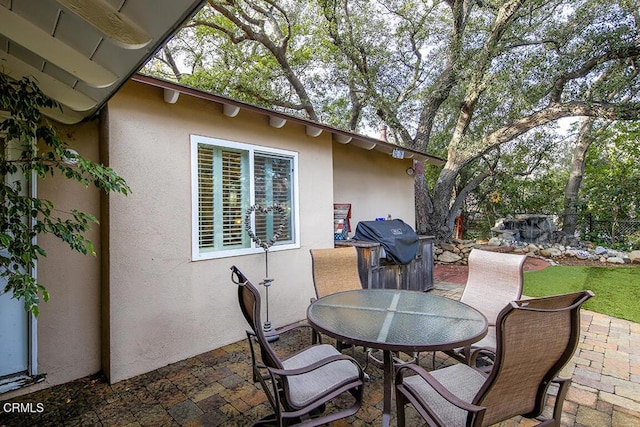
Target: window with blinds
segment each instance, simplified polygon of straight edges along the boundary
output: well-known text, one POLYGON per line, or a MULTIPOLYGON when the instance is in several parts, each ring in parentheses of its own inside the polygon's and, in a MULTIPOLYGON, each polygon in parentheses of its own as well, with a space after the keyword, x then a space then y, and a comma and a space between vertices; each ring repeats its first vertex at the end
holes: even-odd
POLYGON ((283 224, 282 232, 277 242, 281 244, 291 240, 292 233, 289 219, 291 210, 292 192, 291 182, 292 166, 292 159, 272 156, 261 153, 256 153, 254 158, 255 194, 255 203, 264 206, 281 206, 284 210, 285 214, 255 214, 255 224, 256 236, 265 241, 269 240, 283 224))
POLYGON ((230 150, 206 144, 198 144, 198 241, 200 250, 211 250, 247 247, 247 240, 242 228, 243 210, 243 199, 248 199, 243 193, 243 182, 248 174, 248 152, 230 150))
POLYGON ((245 228, 245 216, 251 205, 258 204, 265 207, 280 206, 285 213, 256 213, 251 217, 254 233, 264 242, 268 241, 277 231, 281 230, 280 236, 273 249, 296 245, 295 218, 295 166, 297 159, 296 153, 267 149, 250 145, 192 135, 193 177, 194 216, 193 259, 205 259, 264 250, 252 242, 245 228))

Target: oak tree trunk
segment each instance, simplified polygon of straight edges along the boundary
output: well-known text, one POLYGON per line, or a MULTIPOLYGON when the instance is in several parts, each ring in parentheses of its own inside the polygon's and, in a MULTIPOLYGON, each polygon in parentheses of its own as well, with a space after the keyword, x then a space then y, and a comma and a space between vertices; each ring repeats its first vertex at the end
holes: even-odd
POLYGON ((593 136, 591 132, 593 125, 593 118, 583 118, 580 122, 579 134, 573 151, 570 169, 570 175, 565 188, 564 212, 563 217, 563 226, 562 230, 563 234, 570 236, 574 236, 577 226, 577 215, 579 190, 581 186, 585 168, 585 164, 586 154, 593 141, 593 136))

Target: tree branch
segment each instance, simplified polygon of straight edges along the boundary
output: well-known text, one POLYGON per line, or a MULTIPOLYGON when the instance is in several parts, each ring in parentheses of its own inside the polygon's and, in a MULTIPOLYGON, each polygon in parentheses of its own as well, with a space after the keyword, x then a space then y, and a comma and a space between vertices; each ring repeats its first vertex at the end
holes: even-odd
POLYGON ((640 102, 619 104, 599 102, 580 102, 577 101, 559 104, 553 104, 539 111, 515 121, 511 124, 501 128, 491 133, 484 138, 482 144, 485 148, 483 153, 498 145, 513 139, 536 127, 564 117, 579 116, 598 117, 610 120, 636 120, 640 119, 640 102))
POLYGON ((413 148, 426 151, 428 146, 436 115, 443 102, 448 98, 457 81, 457 77, 455 72, 456 66, 460 60, 463 36, 469 14, 471 11, 471 7, 465 8, 465 2, 458 2, 452 5, 452 29, 449 44, 450 48, 447 55, 445 67, 436 79, 428 92, 429 94, 422 107, 415 137, 413 141, 413 148))
POLYGON ((481 173, 475 176, 472 180, 468 182, 458 194, 454 200, 450 208, 448 217, 448 221, 451 225, 455 220, 455 218, 460 212, 462 204, 470 193, 482 183, 485 179, 494 174, 493 168, 489 168, 481 173))
POLYGON ((640 55, 640 47, 636 46, 623 46, 608 52, 607 53, 590 59, 581 64, 577 69, 572 72, 564 74, 556 79, 550 93, 551 102, 560 102, 562 94, 566 85, 569 81, 587 76, 588 74, 598 66, 612 60, 619 60, 629 58, 634 58, 640 55))
POLYGON ((304 111, 306 107, 302 104, 289 102, 281 99, 273 98, 264 96, 264 93, 256 91, 252 88, 239 84, 236 86, 236 90, 245 94, 249 95, 253 98, 260 104, 270 106, 274 106, 297 111, 304 111))
POLYGON ((166 62, 169 66, 174 74, 177 80, 180 81, 182 77, 182 74, 177 65, 173 57, 172 53, 169 48, 165 45, 162 50, 164 55, 164 58, 166 62))
MULTIPOLYGON (((230 21, 244 33, 246 39, 256 41, 267 49, 273 56, 280 66, 287 80, 294 90, 299 99, 308 118, 314 121, 319 121, 310 97, 307 92, 304 85, 292 68, 287 57, 288 41, 291 34, 291 25, 288 17, 283 9, 277 6, 275 1, 269 0, 265 0, 280 12, 287 23, 288 33, 286 37, 283 37, 279 45, 274 42, 267 34, 264 29, 264 20, 256 19, 250 16, 241 8, 233 2, 225 2, 223 4, 215 0, 208 0, 209 6, 230 21), (227 4, 233 6, 233 10, 226 7, 227 4), (252 26, 258 27, 257 29, 252 26)), ((250 3, 251 7, 258 12, 270 14, 265 9, 261 8, 254 3, 250 3)), ((240 38, 233 34, 233 39, 228 30, 220 29, 221 32, 231 38, 232 41, 240 38)), ((273 17, 272 23, 274 28, 278 28, 277 33, 282 34, 279 28, 279 23, 273 17)), ((219 27, 212 23, 211 28, 219 27)))

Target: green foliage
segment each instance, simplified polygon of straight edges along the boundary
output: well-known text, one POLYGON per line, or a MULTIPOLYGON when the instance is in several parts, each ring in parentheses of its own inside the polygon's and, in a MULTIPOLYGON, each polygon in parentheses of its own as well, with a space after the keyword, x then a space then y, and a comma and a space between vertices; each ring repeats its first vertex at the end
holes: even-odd
POLYGON ((597 221, 598 227, 585 237, 595 243, 626 250, 638 248, 638 237, 633 235, 633 221, 640 221, 640 194, 637 190, 637 184, 640 180, 640 122, 618 122, 600 134, 591 146, 586 156, 583 186, 577 205, 581 212, 590 214, 593 220, 597 221))
POLYGON ((628 234, 627 234, 626 238, 629 245, 628 250, 639 250, 640 248, 640 232, 636 232, 628 234))
POLYGON ((16 82, 0 72, 0 111, 8 113, 8 117, 0 119, 1 150, 0 155, 0 175, 3 179, 0 186, 0 276, 7 281, 3 291, 12 293, 12 297, 23 300, 25 309, 38 316, 40 297, 46 302, 50 295, 44 286, 33 278, 31 273, 35 267, 38 259, 46 256, 45 250, 37 244, 37 236, 49 233, 56 236, 68 244, 70 248, 81 253, 95 255, 93 245, 84 235, 91 225, 99 223, 94 216, 74 209, 70 212, 59 212, 52 202, 35 197, 20 183, 53 175, 57 173, 86 187, 92 185, 106 192, 129 194, 130 190, 125 181, 109 168, 86 159, 69 149, 68 145, 56 135, 55 129, 44 121, 40 112, 40 108, 60 108, 57 104, 42 93, 33 80, 26 78, 16 82))
POLYGON ((611 218, 615 221, 619 220, 640 218, 640 194, 637 190, 637 186, 640 181, 640 121, 629 123, 618 123, 608 132, 589 150, 586 163, 584 186, 581 199, 583 209, 594 214, 596 217, 611 218))
POLYGON ((588 267, 566 266, 554 266, 538 271, 525 273, 523 294, 532 297, 538 297, 585 290, 590 290, 595 293, 595 297, 585 303, 584 308, 600 313, 635 322, 640 322, 640 306, 636 303, 640 295, 640 268, 632 267, 588 267))
MULTIPOLYGON (((607 247, 621 251, 630 251, 640 249, 640 232, 633 232, 629 233, 625 232, 616 233, 612 238, 609 233, 605 233, 596 231, 586 232, 582 239, 584 240, 593 243, 591 244, 607 247)), ((615 223, 612 219, 608 221, 600 221, 605 224, 610 223, 615 230, 615 223)))
POLYGON ((560 210, 562 169, 565 156, 556 156, 562 163, 539 163, 537 170, 523 168, 522 161, 551 151, 551 145, 562 146, 562 138, 548 139, 548 135, 555 130, 555 120, 567 117, 587 116, 626 120, 638 119, 640 75, 637 71, 638 46, 637 1, 617 0, 549 0, 514 2, 469 2, 393 0, 383 1, 320 0, 313 2, 258 0, 210 0, 188 27, 175 38, 172 46, 187 47, 185 61, 193 70, 186 82, 230 97, 296 114, 341 128, 372 135, 381 123, 388 125, 390 141, 448 159, 445 168, 426 167, 427 191, 416 195, 418 231, 440 239, 449 239, 453 218, 473 188, 489 176, 497 179, 470 195, 467 205, 476 206, 496 190, 498 176, 504 180, 502 206, 485 205, 484 210, 560 210))
MULTIPOLYGON (((555 141, 554 136, 535 133, 530 140, 523 139, 519 144, 505 144, 495 156, 497 160, 493 166, 493 174, 472 191, 467 199, 466 210, 479 212, 491 218, 491 226, 498 218, 520 213, 539 213, 544 214, 561 212, 564 194, 564 188, 568 176, 567 169, 562 166, 568 162, 567 148, 555 141)), ((481 164, 470 164, 470 171, 462 170, 460 183, 466 182, 465 173, 474 175, 479 172, 473 168, 485 167, 481 164)))

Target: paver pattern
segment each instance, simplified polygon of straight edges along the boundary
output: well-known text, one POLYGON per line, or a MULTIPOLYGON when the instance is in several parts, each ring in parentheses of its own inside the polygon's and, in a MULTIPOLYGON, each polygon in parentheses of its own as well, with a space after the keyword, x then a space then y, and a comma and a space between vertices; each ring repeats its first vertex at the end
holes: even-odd
MULTIPOLYGON (((269 405, 259 385, 253 383, 247 341, 238 342, 118 383, 110 385, 99 374, 2 402, 0 406, 0 426, 249 426, 256 420, 270 413, 269 405), (2 408, 7 403, 43 404, 43 412, 30 414, 6 413, 2 408)), ((562 426, 613 427, 640 426, 640 325, 630 322, 583 310, 581 339, 574 357, 562 372, 573 379, 564 407, 562 426)), ((381 424, 382 390, 382 370, 370 363, 366 367, 371 380, 365 390, 364 405, 356 415, 332 425, 337 426, 368 426, 381 424)), ((430 292, 458 299, 461 293, 464 280, 450 273, 447 277, 436 274, 436 289, 430 292)), ((293 334, 283 337, 273 344, 281 354, 291 353, 308 344, 309 336, 293 334)), ((527 427, 536 424, 530 420, 515 418, 498 425, 502 427, 527 427)), ((455 362, 441 353, 436 353, 436 368, 455 362)), ((413 410, 409 410, 409 425, 423 425, 413 410)), ((349 353, 364 364, 365 356, 360 347, 349 353)), ((433 369, 430 355, 424 355, 419 362, 428 369, 433 369)))

